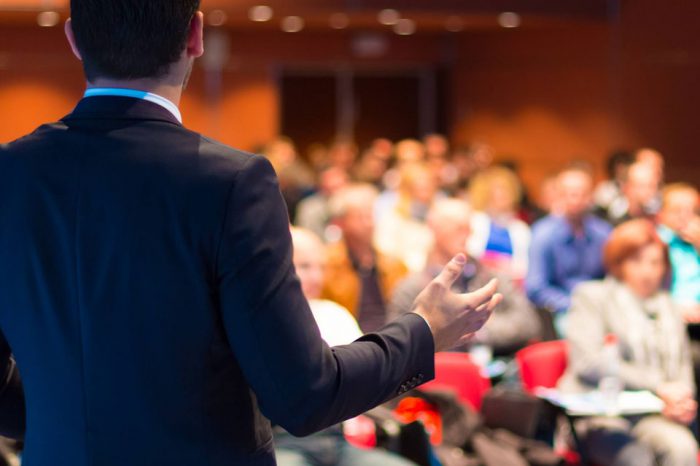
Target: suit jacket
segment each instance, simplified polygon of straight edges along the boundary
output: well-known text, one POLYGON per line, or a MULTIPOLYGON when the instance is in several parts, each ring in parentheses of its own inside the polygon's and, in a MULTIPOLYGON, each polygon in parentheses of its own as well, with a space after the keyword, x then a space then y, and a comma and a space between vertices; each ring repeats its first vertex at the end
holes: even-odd
POLYGON ((272 167, 265 158, 236 151, 184 128, 164 108, 150 102, 124 97, 91 97, 83 99, 70 115, 0 148, 0 326, 7 341, 0 341, 0 368, 6 376, 0 402, 0 423, 4 433, 15 434, 25 426, 16 403, 19 386, 8 351, 11 347, 21 374, 26 407, 25 466, 274 465, 270 420, 301 436, 356 415, 433 377, 433 340, 427 324, 414 313, 348 346, 331 349, 322 341, 293 269, 287 214, 272 167))

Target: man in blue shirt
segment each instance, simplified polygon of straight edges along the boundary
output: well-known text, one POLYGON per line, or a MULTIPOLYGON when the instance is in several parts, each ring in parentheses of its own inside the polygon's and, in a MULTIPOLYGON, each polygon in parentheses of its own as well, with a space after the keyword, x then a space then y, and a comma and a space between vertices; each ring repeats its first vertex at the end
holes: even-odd
POLYGON ((532 230, 529 267, 525 283, 528 297, 538 307, 547 309, 554 313, 555 326, 559 334, 562 334, 563 318, 570 304, 570 296, 573 289, 580 282, 604 277, 605 272, 602 259, 602 248, 611 230, 610 225, 589 212, 592 202, 593 181, 590 173, 581 167, 571 167, 562 171, 557 178, 558 197, 556 211, 534 224, 532 230))

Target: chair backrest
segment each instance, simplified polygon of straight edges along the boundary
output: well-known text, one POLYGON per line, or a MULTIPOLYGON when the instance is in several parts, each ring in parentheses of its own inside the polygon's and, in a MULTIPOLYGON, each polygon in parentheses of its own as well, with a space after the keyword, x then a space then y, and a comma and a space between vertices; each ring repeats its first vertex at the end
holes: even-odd
POLYGON ((481 409, 482 402, 484 394, 491 388, 491 381, 482 375, 480 367, 473 362, 467 353, 457 353, 443 352, 435 354, 435 379, 420 387, 426 390, 453 390, 460 401, 467 403, 477 411, 481 409))
POLYGON ((556 340, 544 342, 534 344, 522 349, 516 353, 516 360, 518 364, 524 389, 528 392, 532 393, 537 387, 554 388, 566 369, 568 361, 568 343, 564 340, 556 340))

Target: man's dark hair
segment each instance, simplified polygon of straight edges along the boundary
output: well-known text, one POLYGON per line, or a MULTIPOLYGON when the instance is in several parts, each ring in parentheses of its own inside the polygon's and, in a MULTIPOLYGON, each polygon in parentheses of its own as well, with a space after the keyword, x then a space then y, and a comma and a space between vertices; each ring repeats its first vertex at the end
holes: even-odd
POLYGON ((626 149, 616 149, 609 154, 606 165, 606 168, 609 179, 614 180, 617 175, 617 168, 621 165, 627 167, 633 164, 635 158, 635 154, 631 151, 626 149))
POLYGON ((77 46, 82 56, 85 73, 88 80, 92 81, 97 77, 121 79, 158 78, 168 72, 168 67, 179 59, 186 46, 191 21, 199 6, 201 0, 71 0, 71 10, 72 26, 77 46))

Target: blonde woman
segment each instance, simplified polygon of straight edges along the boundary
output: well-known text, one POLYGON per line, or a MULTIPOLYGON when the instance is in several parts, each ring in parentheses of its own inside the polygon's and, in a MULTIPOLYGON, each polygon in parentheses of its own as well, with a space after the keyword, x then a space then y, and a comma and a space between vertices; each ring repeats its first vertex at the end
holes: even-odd
POLYGON ((515 173, 506 168, 496 166, 487 169, 475 176, 471 182, 467 194, 469 202, 475 211, 472 217, 472 235, 467 244, 469 254, 501 273, 505 273, 515 280, 523 280, 527 271, 530 230, 526 223, 517 218, 517 207, 522 195, 522 187, 515 173))
POLYGON ((400 259, 412 273, 424 269, 428 252, 432 246, 432 234, 425 222, 426 215, 437 193, 437 184, 435 178, 424 163, 411 163, 401 167, 397 201, 393 207, 377 219, 377 228, 375 234, 375 243, 378 249, 385 254, 400 259))

